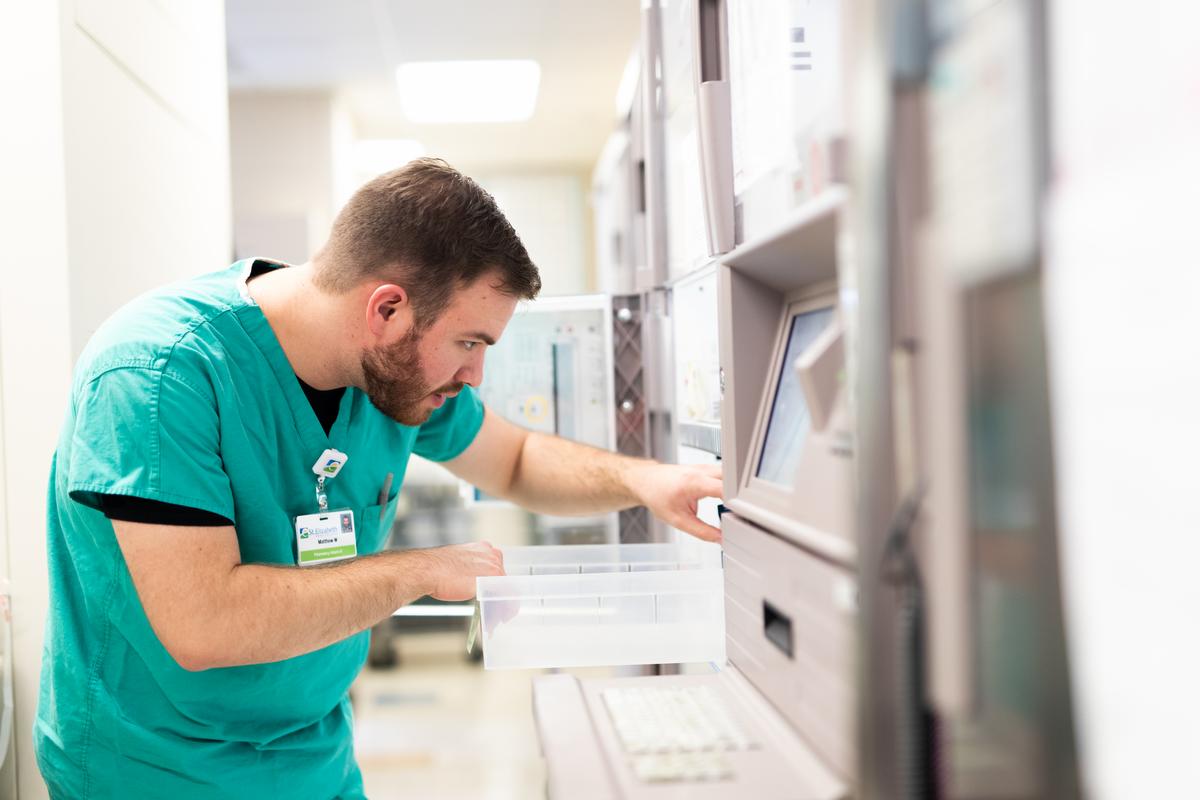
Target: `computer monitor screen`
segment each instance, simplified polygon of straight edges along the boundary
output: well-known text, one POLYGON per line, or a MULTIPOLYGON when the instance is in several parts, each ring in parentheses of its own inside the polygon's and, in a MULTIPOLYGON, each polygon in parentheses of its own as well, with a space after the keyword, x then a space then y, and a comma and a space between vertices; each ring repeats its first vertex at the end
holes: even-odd
POLYGON ((804 444, 811 426, 810 413, 795 370, 796 361, 829 325, 833 317, 833 308, 829 307, 797 313, 790 321, 788 338, 755 477, 780 485, 791 485, 795 478, 804 444))

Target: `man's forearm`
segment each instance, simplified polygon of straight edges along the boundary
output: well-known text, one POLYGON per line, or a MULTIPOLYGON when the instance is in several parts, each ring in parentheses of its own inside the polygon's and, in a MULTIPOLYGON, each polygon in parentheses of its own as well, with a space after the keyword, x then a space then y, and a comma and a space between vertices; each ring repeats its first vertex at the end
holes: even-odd
POLYGON ((199 619, 187 637, 187 669, 202 669, 277 661, 311 652, 344 639, 388 617, 395 609, 431 592, 431 560, 437 557, 434 551, 391 551, 342 563, 304 568, 240 563, 231 570, 227 591, 219 593, 209 619, 199 619))
POLYGON ((573 442, 556 436, 532 432, 525 438, 515 468, 508 498, 522 506, 538 513, 561 514, 584 514, 606 512, 631 507, 641 502, 634 489, 638 471, 654 462, 625 456, 573 442))
POLYGON ((565 515, 601 513, 643 504, 660 520, 673 527, 710 541, 719 541, 721 531, 697 518, 700 499, 721 496, 722 474, 719 465, 666 465, 653 461, 619 455, 515 426, 489 410, 471 446, 446 464, 454 474, 494 496, 505 498, 536 512, 565 515))

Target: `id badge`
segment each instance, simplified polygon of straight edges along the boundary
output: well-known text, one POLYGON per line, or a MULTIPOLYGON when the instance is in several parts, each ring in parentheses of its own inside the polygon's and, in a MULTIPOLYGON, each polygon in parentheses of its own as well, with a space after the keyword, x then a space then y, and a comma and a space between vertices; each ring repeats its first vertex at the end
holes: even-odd
POLYGON ((354 513, 347 508, 297 516, 295 520, 297 566, 314 566, 354 558, 357 554, 354 520, 354 513))

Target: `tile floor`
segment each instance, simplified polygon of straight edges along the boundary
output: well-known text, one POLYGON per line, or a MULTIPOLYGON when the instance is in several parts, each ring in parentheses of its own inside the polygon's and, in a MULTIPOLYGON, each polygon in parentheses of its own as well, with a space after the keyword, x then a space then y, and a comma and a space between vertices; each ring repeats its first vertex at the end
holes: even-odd
POLYGON ((538 747, 531 709, 531 671, 483 671, 481 664, 469 662, 464 653, 465 634, 459 633, 418 633, 398 637, 401 665, 390 670, 364 670, 352 689, 355 715, 355 745, 368 796, 373 800, 528 800, 544 797, 545 769, 538 747))

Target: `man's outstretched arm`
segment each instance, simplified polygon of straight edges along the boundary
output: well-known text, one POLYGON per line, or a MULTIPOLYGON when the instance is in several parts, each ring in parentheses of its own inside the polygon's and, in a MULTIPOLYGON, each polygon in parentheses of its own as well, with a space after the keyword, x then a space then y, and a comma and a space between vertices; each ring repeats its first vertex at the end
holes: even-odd
POLYGON ((722 487, 719 467, 667 465, 648 460, 628 457, 518 427, 488 409, 480 433, 463 453, 445 465, 455 474, 489 494, 509 500, 535 512, 568 515, 597 513, 644 505, 666 523, 705 540, 720 541, 720 530, 701 521, 696 515, 699 499, 721 496, 722 487))
POLYGON ((234 527, 199 527, 150 524, 113 520, 116 536, 139 598, 156 636, 179 665, 189 671, 278 661, 311 652, 355 634, 390 616, 394 610, 427 594, 447 601, 474 598, 476 576, 504 574, 500 552, 486 543, 406 551, 390 551, 324 566, 306 567, 242 564, 234 527))

